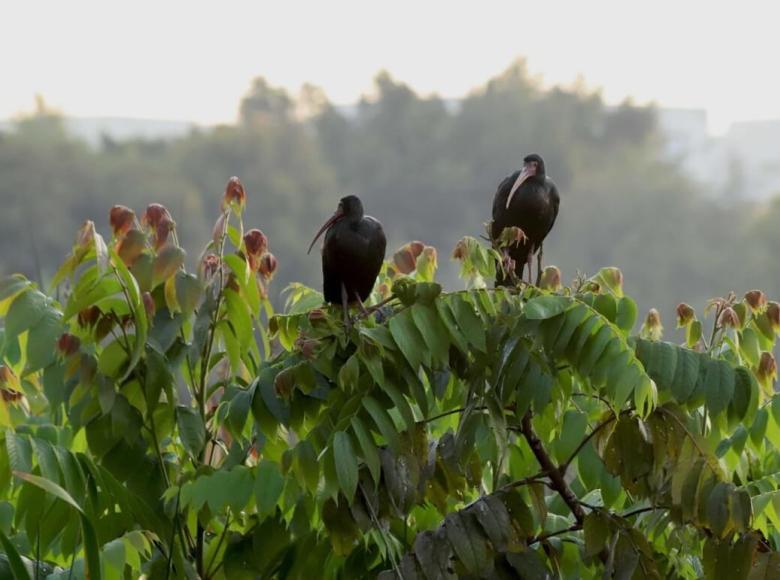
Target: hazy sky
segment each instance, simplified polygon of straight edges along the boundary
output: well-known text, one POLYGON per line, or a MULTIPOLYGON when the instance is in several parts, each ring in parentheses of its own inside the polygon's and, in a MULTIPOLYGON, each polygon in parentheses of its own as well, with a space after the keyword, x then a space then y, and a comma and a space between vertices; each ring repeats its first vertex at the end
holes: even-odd
POLYGON ((771 0, 733 2, 677 0, 543 1, 528 2, 395 0, 382 2, 366 0, 333 1, 157 1, 0 0, 0 120, 32 108, 34 94, 41 93, 49 104, 73 116, 121 116, 189 120, 205 123, 234 120, 239 100, 254 76, 263 75, 272 83, 297 91, 305 80, 321 86, 335 103, 350 103, 369 90, 373 76, 382 68, 422 93, 434 92, 447 97, 459 97, 507 67, 516 57, 526 56, 530 71, 541 76, 547 84, 569 84, 581 74, 590 87, 601 87, 607 100, 614 103, 629 95, 668 106, 707 108, 713 130, 720 133, 734 120, 780 118, 779 34, 780 4, 771 0))

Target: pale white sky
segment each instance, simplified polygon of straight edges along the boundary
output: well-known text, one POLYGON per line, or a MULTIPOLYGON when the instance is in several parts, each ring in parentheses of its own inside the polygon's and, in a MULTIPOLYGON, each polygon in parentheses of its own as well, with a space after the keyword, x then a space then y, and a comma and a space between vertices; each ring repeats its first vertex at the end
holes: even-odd
POLYGON ((383 68, 421 93, 435 92, 446 97, 459 97, 504 69, 518 56, 526 56, 531 71, 542 76, 546 84, 571 83, 581 74, 590 87, 601 87, 607 100, 614 103, 629 95, 668 106, 707 108, 713 130, 720 133, 736 120, 780 118, 780 33, 780 4, 772 0, 710 1, 677 0, 539 1, 427 1, 423 0, 267 1, 132 0, 127 2, 74 0, 0 0, 0 120, 32 108, 35 93, 41 93, 49 104, 72 116, 121 116, 185 120, 207 123, 234 120, 239 100, 254 76, 263 75, 272 83, 296 91, 305 80, 323 87, 333 102, 350 103, 369 90, 375 73, 383 68))

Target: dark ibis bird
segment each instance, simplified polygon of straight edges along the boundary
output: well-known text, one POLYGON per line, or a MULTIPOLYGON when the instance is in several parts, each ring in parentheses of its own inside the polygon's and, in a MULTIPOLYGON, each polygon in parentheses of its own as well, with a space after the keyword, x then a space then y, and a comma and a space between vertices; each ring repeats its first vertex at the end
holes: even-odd
POLYGON ((335 213, 320 229, 311 243, 309 253, 323 232, 327 231, 322 248, 323 288, 325 301, 334 304, 341 304, 344 309, 345 322, 348 326, 348 305, 357 302, 365 312, 363 302, 368 299, 385 258, 386 238, 381 223, 375 218, 365 215, 362 201, 356 195, 349 195, 341 199, 335 213))
MULTIPOLYGON (((492 214, 491 233, 492 242, 496 244, 505 228, 516 227, 521 229, 526 237, 502 248, 504 256, 512 259, 518 269, 519 278, 522 279, 524 267, 528 265, 528 282, 532 282, 532 262, 534 254, 538 255, 537 270, 537 278, 541 274, 542 246, 544 240, 551 230, 558 215, 560 200, 557 186, 547 177, 543 159, 537 154, 530 154, 524 158, 523 167, 504 179, 499 185, 494 197, 492 214)), ((502 286, 510 283, 509 277, 499 268, 496 280, 496 286, 502 286)))

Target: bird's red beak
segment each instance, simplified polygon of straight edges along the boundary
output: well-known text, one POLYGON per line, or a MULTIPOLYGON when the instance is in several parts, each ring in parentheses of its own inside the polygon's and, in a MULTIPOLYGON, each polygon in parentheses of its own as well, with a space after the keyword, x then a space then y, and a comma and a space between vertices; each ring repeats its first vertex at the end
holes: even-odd
POLYGON ((330 219, 325 222, 315 236, 310 245, 307 251, 307 255, 309 253, 314 245, 323 233, 328 230, 331 226, 344 217, 344 213, 340 207, 333 215, 330 219))
POLYGON ((512 187, 506 203, 506 208, 508 209, 511 203, 511 201, 516 191, 522 184, 525 181, 536 174, 536 169, 528 165, 524 165, 524 166, 512 187))

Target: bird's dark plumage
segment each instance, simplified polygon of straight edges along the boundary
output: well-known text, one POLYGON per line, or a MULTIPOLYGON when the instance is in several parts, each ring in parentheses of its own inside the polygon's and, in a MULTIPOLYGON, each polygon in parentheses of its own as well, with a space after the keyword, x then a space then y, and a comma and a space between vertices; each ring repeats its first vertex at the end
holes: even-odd
POLYGON ((386 239, 381 223, 373 217, 365 216, 361 200, 357 196, 351 195, 341 199, 336 214, 322 227, 327 229, 322 249, 323 287, 324 297, 327 302, 337 304, 350 303, 367 300, 371 292, 384 260, 386 247, 386 239))
MULTIPOLYGON (((500 183, 494 197, 491 228, 491 237, 494 241, 498 240, 503 230, 508 227, 518 227, 524 232, 526 239, 518 244, 514 244, 504 250, 515 262, 518 274, 521 279, 524 267, 528 263, 530 277, 531 257, 540 250, 542 243, 553 227, 558 214, 560 199, 556 186, 546 175, 544 162, 539 155, 533 154, 525 157, 523 169, 515 172, 500 183), (519 179, 519 185, 515 186, 519 179)), ((505 285, 510 282, 499 268, 495 285, 505 285)))

